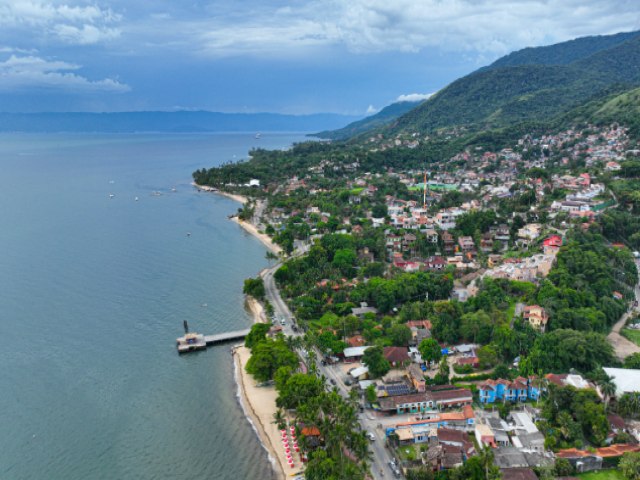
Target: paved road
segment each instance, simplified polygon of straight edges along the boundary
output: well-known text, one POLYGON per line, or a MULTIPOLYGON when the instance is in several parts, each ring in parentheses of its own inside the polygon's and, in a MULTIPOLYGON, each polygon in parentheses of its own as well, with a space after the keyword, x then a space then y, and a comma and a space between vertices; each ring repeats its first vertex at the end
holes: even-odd
MULTIPOLYGON (((625 325, 630 315, 638 311, 638 307, 632 306, 613 327, 611 333, 606 337, 614 349, 616 356, 621 360, 634 353, 640 353, 640 347, 634 343, 622 336, 619 332, 625 325)), ((636 300, 640 300, 640 284, 636 284, 634 291, 636 300)), ((640 261, 636 260, 636 264, 640 270, 640 261)))
MULTIPOLYGON (((385 445, 386 440, 383 429, 376 428, 380 423, 373 412, 366 411, 359 414, 360 423, 366 431, 374 433, 376 440, 371 443, 371 451, 373 455, 371 461, 371 472, 374 480, 382 480, 394 477, 388 465, 391 460, 391 456, 385 445), (381 468, 384 474, 380 474, 381 468)), ((300 332, 294 332, 292 328, 295 318, 282 298, 274 280, 273 275, 280 265, 278 264, 265 270, 261 274, 264 281, 266 297, 273 306, 276 318, 285 318, 284 333, 288 336, 301 336, 300 332)), ((343 375, 337 366, 323 366, 318 363, 318 369, 329 381, 333 379, 338 390, 344 397, 348 397, 349 390, 343 381, 343 375)))

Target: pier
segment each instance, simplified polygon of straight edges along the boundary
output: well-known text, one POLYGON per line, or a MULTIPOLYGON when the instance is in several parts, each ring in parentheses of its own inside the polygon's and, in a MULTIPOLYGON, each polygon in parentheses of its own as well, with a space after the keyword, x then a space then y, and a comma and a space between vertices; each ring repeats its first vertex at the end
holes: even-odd
POLYGON ((201 350, 205 350, 208 346, 230 341, 239 340, 244 339, 249 333, 251 329, 243 329, 245 330, 234 331, 211 335, 205 335, 197 333, 190 333, 187 331, 184 336, 177 338, 177 345, 178 353, 186 353, 201 350))

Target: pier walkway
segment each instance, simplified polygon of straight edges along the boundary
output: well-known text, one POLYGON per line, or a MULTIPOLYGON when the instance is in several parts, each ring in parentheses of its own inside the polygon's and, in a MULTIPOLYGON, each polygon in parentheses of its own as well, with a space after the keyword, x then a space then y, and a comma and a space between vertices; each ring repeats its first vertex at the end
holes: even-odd
POLYGON ((186 353, 194 351, 203 350, 208 346, 230 341, 239 340, 244 339, 249 333, 251 329, 243 329, 245 330, 234 331, 211 335, 206 335, 195 333, 186 333, 184 336, 177 338, 177 348, 179 353, 186 353))

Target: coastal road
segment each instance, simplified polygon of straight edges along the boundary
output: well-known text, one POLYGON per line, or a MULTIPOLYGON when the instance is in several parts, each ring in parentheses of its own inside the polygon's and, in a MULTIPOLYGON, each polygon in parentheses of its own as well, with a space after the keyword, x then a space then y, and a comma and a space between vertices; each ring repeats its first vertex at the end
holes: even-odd
MULTIPOLYGON (((638 311, 638 307, 632 305, 631 307, 613 327, 607 338, 613 347, 617 357, 621 360, 634 353, 640 353, 640 347, 623 336, 619 332, 625 326, 628 319, 632 314, 638 311)), ((634 291, 636 300, 640 302, 640 284, 636 284, 634 291)), ((636 266, 640 269, 640 261, 636 260, 636 266)))
MULTIPOLYGON (((385 447, 386 440, 383 429, 377 429, 379 423, 372 412, 366 411, 359 414, 359 419, 364 430, 373 433, 377 439, 371 443, 372 458, 371 463, 371 469, 372 477, 376 480, 381 480, 394 477, 388 465, 392 458, 389 452, 385 447), (382 476, 380 471, 385 472, 382 476)), ((282 298, 273 276, 281 264, 277 264, 261 272, 265 287, 265 296, 273 307, 276 318, 284 318, 286 324, 282 327, 286 336, 301 336, 300 329, 295 333, 292 328, 295 318, 282 298)), ((334 379, 335 387, 345 398, 350 394, 348 388, 344 383, 342 376, 337 367, 325 366, 318 363, 318 371, 329 380, 334 379)), ((320 352, 316 352, 319 356, 321 358, 320 352)))

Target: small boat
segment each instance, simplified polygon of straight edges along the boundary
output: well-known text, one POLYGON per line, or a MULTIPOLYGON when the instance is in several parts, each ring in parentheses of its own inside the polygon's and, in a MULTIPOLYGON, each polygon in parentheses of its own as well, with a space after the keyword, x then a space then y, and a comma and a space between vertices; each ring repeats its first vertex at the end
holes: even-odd
POLYGON ((139 201, 139 197, 136 196, 135 199, 136 202, 139 201))
POLYGON ((172 193, 173 192, 176 192, 177 191, 175 186, 171 188, 172 193))
POLYGON ((115 194, 109 194, 109 198, 114 198, 115 196, 115 194))
POLYGON ((191 232, 187 232, 186 236, 189 237, 191 236, 191 232))
POLYGON ((261 132, 260 134, 259 132, 255 134, 255 139, 260 139, 261 137, 261 132))
POLYGON ((153 196, 160 196, 163 194, 159 191, 154 191, 150 194, 153 196))

